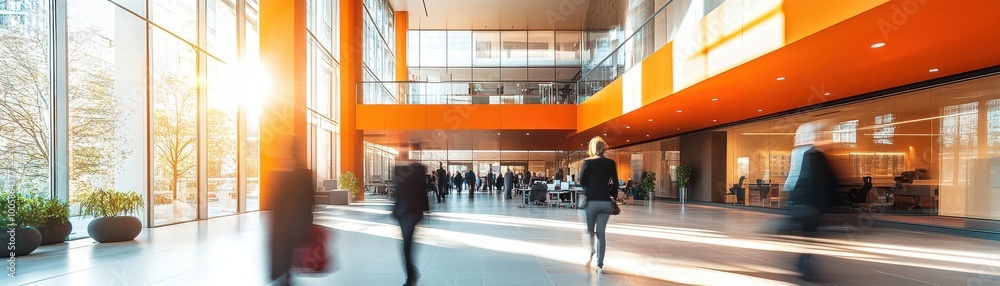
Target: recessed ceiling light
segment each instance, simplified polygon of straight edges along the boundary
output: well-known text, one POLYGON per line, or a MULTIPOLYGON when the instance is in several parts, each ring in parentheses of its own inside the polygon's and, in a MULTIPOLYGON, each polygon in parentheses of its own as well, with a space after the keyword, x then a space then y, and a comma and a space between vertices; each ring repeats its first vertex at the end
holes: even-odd
POLYGON ((682 112, 682 110, 678 110, 675 112, 680 113, 682 112))
POLYGON ((498 136, 502 134, 498 132, 497 134, 498 136))
POLYGON ((626 142, 630 142, 630 140, 626 140, 626 142))
POLYGON ((879 42, 872 44, 870 47, 874 49, 884 47, 886 44, 883 42, 879 42))
POLYGON ((933 68, 929 70, 929 72, 934 73, 934 72, 938 72, 940 70, 937 68, 933 68))
POLYGON ((763 110, 762 109, 758 109, 758 112, 762 112, 763 110))
POLYGON ((717 122, 717 120, 715 119, 711 120, 714 122, 717 122))
POLYGON ((824 96, 829 96, 832 94, 830 92, 826 92, 825 94, 824 92, 824 96))
POLYGON ((648 135, 647 133, 646 137, 650 137, 649 133, 648 135))
POLYGON ((651 118, 647 120, 649 121, 647 122, 651 122, 654 120, 651 118))
POLYGON ((714 101, 718 101, 720 99, 718 98, 713 98, 710 100, 714 101))
POLYGON ((530 136, 530 133, 526 133, 527 136, 530 136))
POLYGON ((607 133, 604 133, 603 136, 607 136, 607 133))
POLYGON ((781 81, 785 80, 787 78, 783 77, 777 77, 776 80, 781 81))
POLYGON ((630 126, 626 126, 626 129, 630 129, 630 126))

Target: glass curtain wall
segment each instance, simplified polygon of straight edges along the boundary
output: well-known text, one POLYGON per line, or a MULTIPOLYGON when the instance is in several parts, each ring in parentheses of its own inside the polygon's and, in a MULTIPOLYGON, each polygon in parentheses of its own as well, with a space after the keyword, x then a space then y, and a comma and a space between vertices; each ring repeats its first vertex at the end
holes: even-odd
POLYGON ((829 122, 825 138, 834 143, 823 149, 836 169, 841 192, 848 193, 864 188, 863 178, 872 177, 871 191, 863 200, 860 207, 881 209, 890 217, 894 214, 922 214, 1000 220, 1000 157, 1000 107, 1000 75, 986 77, 891 97, 867 101, 764 121, 719 129, 728 133, 728 185, 735 184, 741 176, 747 180, 746 204, 767 207, 783 207, 782 185, 786 184, 795 129, 803 123, 819 120, 829 122), (758 179, 763 187, 756 193, 758 179))
MULTIPOLYGON (((51 46, 49 1, 2 1, 0 7, 0 70, 0 129, 0 150, 4 150, 0 156, 0 191, 31 193, 48 196, 51 192, 50 169, 52 159, 52 95, 51 90, 52 86, 49 53, 51 46)), ((95 140, 101 134, 77 134, 95 140)))
POLYGON ((258 82, 253 77, 258 55, 257 40, 256 0, 171 1, 167 0, 131 1, 84 0, 70 1, 3 1, 0 10, 0 54, 3 97, 0 106, 0 145, 6 151, 0 158, 0 189, 63 196, 70 201, 72 215, 79 215, 79 198, 98 189, 141 193, 147 200, 147 225, 156 226, 257 209, 241 202, 242 194, 256 191, 256 178, 259 171, 256 144, 257 113, 253 94, 240 89, 258 82), (52 17, 66 22, 67 30, 57 31, 49 28, 52 17), (53 177, 53 162, 64 162, 54 169, 66 171, 67 177, 53 177), (52 5, 65 5, 66 14, 55 14, 52 5), (64 117, 66 126, 51 124, 64 117), (65 145, 54 138, 66 138, 65 145), (204 11, 202 20, 197 11, 204 11))
POLYGON ((314 0, 309 2, 307 13, 308 45, 307 56, 308 114, 309 125, 308 136, 308 156, 310 165, 315 174, 317 188, 336 188, 334 181, 339 177, 340 139, 339 132, 341 101, 339 85, 340 81, 339 48, 340 31, 338 18, 340 1, 326 1, 314 0))
MULTIPOLYGON (((394 11, 389 0, 364 0, 363 23, 364 27, 363 31, 364 43, 363 55, 364 73, 364 81, 372 82, 377 81, 395 81, 395 40, 394 11)), ((366 98, 396 98, 396 90, 389 84, 377 87, 368 87, 363 90, 366 98)))

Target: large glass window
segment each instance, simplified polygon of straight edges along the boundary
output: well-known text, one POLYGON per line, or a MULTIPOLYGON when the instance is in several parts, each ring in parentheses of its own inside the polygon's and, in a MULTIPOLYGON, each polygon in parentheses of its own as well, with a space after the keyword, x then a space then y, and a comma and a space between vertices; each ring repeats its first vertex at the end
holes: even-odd
POLYGON ((208 17, 207 26, 207 37, 208 51, 227 62, 235 62, 237 55, 237 31, 236 10, 236 0, 211 0, 207 2, 208 17))
POLYGON ((447 66, 450 54, 449 54, 447 49, 450 45, 447 38, 448 33, 444 31, 424 31, 421 33, 420 48, 420 62, 422 66, 433 67, 443 67, 447 66), (449 45, 444 45, 441 43, 449 43, 449 45))
MULTIPOLYGON (((246 100, 245 110, 246 132, 244 144, 245 175, 246 211, 253 211, 259 210, 260 202, 259 193, 260 185, 259 181, 260 171, 259 125, 260 113, 260 103, 263 96, 258 89, 248 88, 246 93, 250 100, 246 100)), ((246 10, 245 37, 246 52, 241 67, 243 71, 242 86, 246 88, 253 83, 259 84, 259 77, 263 76, 259 61, 260 54, 259 27, 259 21, 257 12, 249 4, 246 10)))
POLYGON ((194 43, 198 43, 198 1, 184 0, 149 0, 150 19, 161 27, 189 42, 194 43))
POLYGON ((50 190, 50 178, 51 106, 49 58, 50 45, 49 12, 48 1, 29 1, 16 5, 11 5, 5 9, 15 9, 9 13, 0 13, 0 151, 0 190, 5 191, 32 192, 48 194, 50 190))
POLYGON ((448 31, 448 36, 447 54, 448 56, 447 67, 472 67, 472 48, 473 44, 471 31, 448 31))
POLYGON ((238 141, 237 131, 238 113, 241 99, 239 95, 236 74, 230 66, 213 60, 209 60, 208 69, 208 86, 207 133, 207 188, 209 216, 232 214, 237 213, 238 185, 238 141))
POLYGON ((136 62, 146 62, 146 41, 133 41, 134 37, 145 38, 146 24, 140 19, 104 0, 83 0, 67 2, 68 18, 68 119, 69 169, 68 193, 72 216, 79 215, 79 201, 81 196, 98 189, 114 189, 122 191, 142 192, 146 189, 144 168, 146 160, 144 152, 146 144, 145 110, 146 102, 146 66, 136 62))
POLYGON ((154 182, 153 187, 154 225, 159 225, 191 220, 197 218, 198 196, 197 162, 198 154, 197 128, 198 124, 198 85, 195 50, 187 44, 161 30, 154 28, 152 32, 152 87, 153 109, 152 117, 154 182))

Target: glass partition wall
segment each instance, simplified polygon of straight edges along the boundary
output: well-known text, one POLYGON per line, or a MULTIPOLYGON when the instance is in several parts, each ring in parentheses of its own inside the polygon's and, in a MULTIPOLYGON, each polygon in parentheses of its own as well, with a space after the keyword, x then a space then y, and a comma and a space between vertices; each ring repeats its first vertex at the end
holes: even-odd
POLYGON ((746 195, 740 199, 748 205, 768 207, 783 207, 781 191, 788 175, 795 130, 802 123, 820 120, 827 123, 826 137, 832 143, 823 149, 836 169, 841 191, 847 193, 864 187, 863 177, 871 177, 871 191, 858 206, 865 208, 878 208, 890 213, 923 214, 1000 220, 1000 157, 1000 92, 1000 75, 985 77, 890 97, 872 100, 790 116, 719 129, 728 133, 728 185, 737 183, 740 177, 746 177, 746 195))

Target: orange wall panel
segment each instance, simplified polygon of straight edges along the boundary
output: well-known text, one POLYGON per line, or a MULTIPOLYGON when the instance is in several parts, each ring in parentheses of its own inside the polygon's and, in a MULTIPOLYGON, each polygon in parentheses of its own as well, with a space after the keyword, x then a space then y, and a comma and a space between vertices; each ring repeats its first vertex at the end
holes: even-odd
POLYGON ((785 0, 781 6, 785 17, 785 43, 788 44, 797 41, 878 6, 889 2, 889 0, 785 0))
POLYGON ((434 105, 358 105, 357 125, 360 130, 497 130, 505 129, 514 130, 532 129, 541 130, 575 130, 577 106, 573 105, 446 105, 442 104, 434 105))

